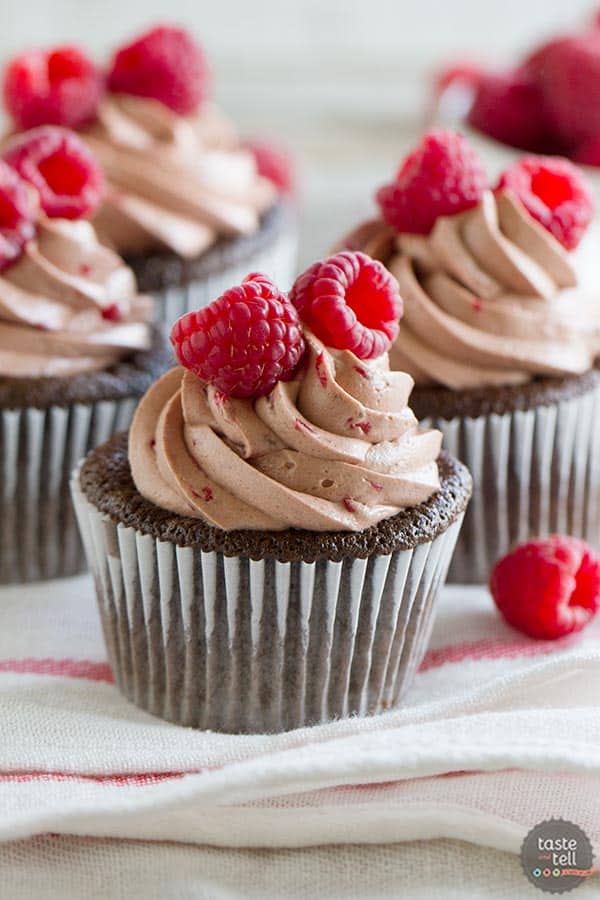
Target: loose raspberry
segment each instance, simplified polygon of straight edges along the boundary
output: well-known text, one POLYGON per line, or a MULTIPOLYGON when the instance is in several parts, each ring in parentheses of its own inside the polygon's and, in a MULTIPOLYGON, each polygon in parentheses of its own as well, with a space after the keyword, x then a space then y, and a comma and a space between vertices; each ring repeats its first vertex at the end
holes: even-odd
POLYGON ((23 178, 38 190, 42 209, 49 217, 75 219, 91 215, 97 208, 102 198, 104 185, 103 174, 93 155, 79 137, 70 131, 54 126, 44 126, 14 137, 9 141, 2 156, 23 178))
POLYGON ((600 605, 600 557, 590 546, 580 539, 566 536, 553 536, 546 539, 535 540, 518 547, 496 563, 490 578, 490 590, 500 612, 507 622, 530 637, 550 640, 559 638, 582 629, 594 616, 600 605))
POLYGON ((594 215, 594 201, 592 189, 575 166, 565 159, 553 157, 532 156, 521 158, 501 174, 496 190, 508 189, 514 193, 532 216, 537 220, 568 250, 572 250, 578 245, 594 215))
POLYGON ((267 395, 279 381, 288 381, 292 379, 304 352, 305 346, 296 310, 283 293, 265 275, 254 273, 249 275, 240 286, 231 288, 207 307, 184 315, 173 326, 170 338, 178 360, 183 366, 228 396, 239 398, 255 398, 267 395))
POLYGON ((397 174, 395 182, 378 189, 377 199, 386 222, 400 232, 429 234, 438 217, 454 214, 475 206, 480 200, 487 185, 487 178, 484 167, 478 156, 462 135, 450 131, 434 130, 425 135, 418 147, 404 160, 397 174))
POLYGON ((397 281, 381 263, 372 259, 362 252, 343 251, 325 260, 317 262, 297 278, 290 293, 290 299, 299 311, 301 318, 319 339, 331 348, 351 350, 360 359, 376 358, 387 351, 395 340, 399 331, 399 321, 404 311, 397 281))
POLYGON ((547 142, 546 121, 541 90, 523 70, 515 70, 507 72, 489 73, 480 76, 468 118, 469 123, 476 129, 500 142, 525 150, 538 151, 544 149, 547 142))
POLYGON ((75 129, 94 120, 103 89, 103 79, 93 61, 82 51, 76 47, 65 46, 49 50, 33 50, 14 58, 7 66, 4 79, 4 102, 18 129, 27 129, 46 124, 61 125, 75 129))
POLYGON ((155 99, 182 116, 193 113, 207 96, 210 88, 210 72, 202 49, 191 34, 182 28, 165 25, 161 25, 151 29, 129 44, 118 50, 113 60, 108 79, 108 85, 111 91, 155 99))
POLYGON ((581 34, 555 39, 536 50, 525 63, 526 70, 543 92, 545 111, 553 131, 569 148, 589 138, 600 134, 600 31, 591 29, 581 34))
POLYGON ((293 161, 288 153, 282 148, 274 144, 261 139, 247 139, 242 145, 253 154, 256 164, 258 173, 271 181, 275 186, 280 194, 287 196, 293 195, 295 191, 295 174, 293 161))
POLYGON ((0 159, 0 272, 18 259, 26 242, 34 236, 35 230, 34 222, 35 216, 35 207, 27 187, 21 180, 15 171, 0 159))

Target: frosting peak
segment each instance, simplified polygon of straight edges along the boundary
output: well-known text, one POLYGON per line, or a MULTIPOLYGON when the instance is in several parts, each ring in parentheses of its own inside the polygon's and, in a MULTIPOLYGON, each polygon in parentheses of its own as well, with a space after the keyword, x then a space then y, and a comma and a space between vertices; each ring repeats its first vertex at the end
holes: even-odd
POLYGON ((348 351, 331 351, 308 332, 305 364, 293 382, 279 382, 269 395, 254 401, 228 398, 183 369, 173 369, 153 386, 141 402, 130 432, 129 452, 133 478, 140 493, 153 503, 181 515, 200 518, 222 529, 253 529, 282 530, 289 527, 320 531, 359 531, 426 499, 439 488, 437 462, 442 437, 438 431, 420 431, 407 403, 413 384, 411 376, 389 370, 387 355, 373 361, 361 361, 348 351))

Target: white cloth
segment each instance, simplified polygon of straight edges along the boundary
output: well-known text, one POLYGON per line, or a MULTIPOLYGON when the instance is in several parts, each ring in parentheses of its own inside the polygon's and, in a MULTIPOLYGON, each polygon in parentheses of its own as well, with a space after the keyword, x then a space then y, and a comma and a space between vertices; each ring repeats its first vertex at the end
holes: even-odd
POLYGON ((318 844, 381 843, 449 838, 516 854, 527 829, 546 818, 558 815, 579 823, 600 852, 600 622, 594 623, 582 635, 555 643, 530 641, 502 624, 484 588, 447 588, 442 597, 431 645, 402 709, 370 719, 352 719, 276 736, 236 736, 196 732, 162 722, 128 704, 111 683, 96 615, 91 580, 87 576, 58 583, 0 590, 0 840, 13 840, 41 833, 209 844, 225 847, 299 847, 318 844))

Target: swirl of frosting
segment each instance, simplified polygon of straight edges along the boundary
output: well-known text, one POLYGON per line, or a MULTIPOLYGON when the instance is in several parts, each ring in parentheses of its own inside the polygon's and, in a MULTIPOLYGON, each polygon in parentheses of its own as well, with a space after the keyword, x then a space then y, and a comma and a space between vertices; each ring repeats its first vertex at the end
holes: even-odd
POLYGON ((456 390, 525 383, 536 376, 564 376, 588 372, 600 350, 600 333, 596 299, 579 288, 575 260, 546 229, 537 223, 510 192, 486 193, 478 206, 462 214, 439 218, 430 235, 395 234, 383 223, 368 222, 350 236, 345 243, 362 243, 362 248, 383 260, 399 282, 405 313, 397 342, 390 352, 391 368, 410 372, 418 385, 439 384, 456 390))
POLYGON ((258 175, 253 155, 241 147, 229 122, 214 107, 206 106, 194 116, 180 116, 157 101, 126 95, 111 95, 101 102, 96 123, 82 134, 102 166, 108 182, 107 196, 94 222, 101 240, 125 255, 170 249, 185 259, 194 258, 212 246, 220 237, 251 234, 259 229, 261 215, 275 204, 276 195, 273 183, 258 175))
POLYGON ((99 243, 90 222, 41 218, 38 223, 36 237, 26 245, 20 259, 0 274, 0 377, 31 377, 64 376, 107 368, 135 351, 147 349, 151 342, 152 300, 137 294, 133 273, 116 254, 99 243))
POLYGON ((295 381, 278 383, 269 395, 254 401, 228 398, 187 371, 176 367, 152 386, 139 405, 130 431, 129 456, 134 481, 141 494, 156 505, 183 516, 198 517, 224 530, 241 529, 282 530, 290 527, 315 531, 359 531, 429 498, 439 487, 437 462, 442 434, 433 430, 421 431, 407 403, 414 382, 408 374, 389 371, 387 355, 366 363, 347 351, 330 350, 307 332, 307 357, 295 381))

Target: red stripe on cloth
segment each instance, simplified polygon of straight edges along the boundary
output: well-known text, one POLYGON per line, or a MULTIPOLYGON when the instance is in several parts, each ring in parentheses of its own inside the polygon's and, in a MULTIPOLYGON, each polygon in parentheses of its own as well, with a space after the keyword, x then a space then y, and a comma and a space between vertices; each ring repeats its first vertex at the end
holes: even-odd
POLYGON ((450 663, 456 663, 464 661, 480 661, 502 659, 512 659, 522 657, 532 657, 551 653, 574 646, 578 641, 578 636, 570 636, 558 640, 550 641, 488 639, 445 646, 431 650, 426 653, 419 669, 420 673, 450 663))
POLYGON ((26 771, 0 772, 0 782, 15 782, 19 783, 35 781, 57 781, 61 782, 68 781, 90 782, 117 786, 144 786, 161 782, 171 779, 180 779, 189 774, 198 774, 198 772, 168 772, 112 774, 106 775, 88 775, 76 773, 51 771, 26 771))
POLYGON ((99 682, 114 683, 114 678, 110 666, 104 662, 96 662, 87 660, 40 658, 25 658, 21 659, 8 659, 0 660, 0 672, 46 675, 84 679, 99 682))

